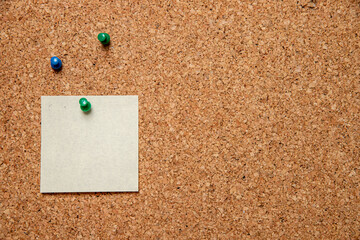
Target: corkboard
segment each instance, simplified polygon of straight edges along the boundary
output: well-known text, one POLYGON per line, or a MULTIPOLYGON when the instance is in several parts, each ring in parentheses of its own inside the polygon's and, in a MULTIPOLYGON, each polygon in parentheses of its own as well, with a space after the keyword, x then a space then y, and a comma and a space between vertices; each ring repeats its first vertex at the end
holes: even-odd
POLYGON ((360 9, 358 0, 330 1, 233 1, 218 3, 183 2, 179 1, 128 3, 124 1, 20 1, 0 2, 0 32, 1 36, 0 83, 1 214, 0 239, 115 239, 119 238, 144 239, 354 239, 360 238, 359 155, 360 130, 359 107, 360 52, 359 47, 360 9), (139 95, 139 193, 77 194, 40 194, 40 99, 41 95, 139 95), (56 74, 50 67, 50 58, 54 54, 63 60, 63 70, 56 74), (96 38, 98 32, 109 32, 112 44, 104 49, 96 38))

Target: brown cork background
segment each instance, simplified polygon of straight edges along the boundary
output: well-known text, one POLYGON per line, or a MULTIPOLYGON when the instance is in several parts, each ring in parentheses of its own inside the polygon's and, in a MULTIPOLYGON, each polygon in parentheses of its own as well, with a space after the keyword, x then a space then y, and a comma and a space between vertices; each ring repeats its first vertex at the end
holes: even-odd
POLYGON ((360 159, 360 94, 360 4, 359 0, 277 1, 145 1, 133 3, 125 1, 24 1, 0 1, 0 106, 1 206, 0 239, 360 239, 360 159), (41 117, 40 99, 41 95, 139 95, 139 193, 40 194, 40 177, 41 117), (56 74, 50 67, 50 59, 54 54, 63 60, 63 70, 56 74), (96 38, 101 31, 111 35, 111 45, 104 48, 96 38))

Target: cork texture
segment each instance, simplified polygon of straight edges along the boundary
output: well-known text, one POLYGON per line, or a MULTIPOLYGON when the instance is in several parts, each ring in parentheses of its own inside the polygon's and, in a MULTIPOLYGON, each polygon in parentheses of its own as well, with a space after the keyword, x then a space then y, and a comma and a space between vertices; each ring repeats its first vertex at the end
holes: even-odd
POLYGON ((0 108, 1 206, 0 239, 360 239, 360 233, 360 150, 360 98, 359 94, 360 78, 360 4, 358 0, 240 1, 128 1, 19 1, 0 1, 0 108), (41 103, 39 98, 44 95, 139 95, 139 193, 40 194, 41 103), (50 58, 55 55, 63 61, 63 70, 57 73, 50 68, 50 58), (108 32, 111 37, 111 45, 104 48, 96 38, 99 32, 108 32))

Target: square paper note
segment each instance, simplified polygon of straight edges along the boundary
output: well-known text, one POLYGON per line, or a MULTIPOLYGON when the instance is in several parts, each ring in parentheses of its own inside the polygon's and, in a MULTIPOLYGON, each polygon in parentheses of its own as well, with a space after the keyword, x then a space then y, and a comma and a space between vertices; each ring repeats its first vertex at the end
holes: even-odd
POLYGON ((138 191, 138 97, 134 96, 41 96, 41 184, 40 189, 41 193, 58 192, 107 192, 138 191), (85 114, 80 108, 79 100, 84 97, 91 103, 91 110, 85 114))

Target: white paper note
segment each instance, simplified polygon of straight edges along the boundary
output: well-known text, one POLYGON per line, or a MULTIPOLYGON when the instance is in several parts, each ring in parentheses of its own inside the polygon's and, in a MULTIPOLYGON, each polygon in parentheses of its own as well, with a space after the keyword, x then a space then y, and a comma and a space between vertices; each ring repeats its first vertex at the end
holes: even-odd
POLYGON ((41 184, 40 189, 41 193, 60 192, 120 192, 127 191, 131 192, 138 191, 138 96, 132 96, 42 96, 41 101, 41 184), (79 100, 84 97, 92 104, 90 112, 85 113, 80 109, 79 100))

